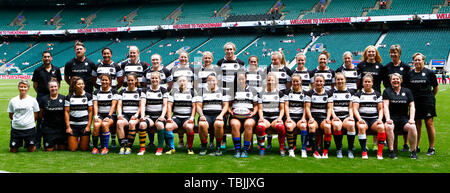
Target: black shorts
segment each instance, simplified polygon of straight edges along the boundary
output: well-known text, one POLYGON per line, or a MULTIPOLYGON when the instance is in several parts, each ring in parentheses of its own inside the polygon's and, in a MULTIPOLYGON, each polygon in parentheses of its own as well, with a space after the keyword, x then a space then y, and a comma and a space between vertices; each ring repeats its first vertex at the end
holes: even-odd
POLYGON ((327 118, 319 118, 313 117, 314 119, 317 123, 319 128, 320 128, 320 124, 327 118))
POLYGON ((178 126, 178 129, 182 129, 184 124, 188 119, 189 121, 189 118, 180 118, 176 116, 172 117, 173 122, 178 126))
MULTIPOLYGON (((136 114, 123 114, 123 118, 128 122, 129 122, 132 116, 136 114)), ((138 119, 140 118, 138 117, 137 117, 138 119)))
POLYGON ((63 126, 60 128, 53 128, 49 126, 43 125, 40 127, 42 128, 43 142, 45 148, 51 148, 58 144, 66 144, 67 142, 67 134, 65 131, 65 126, 63 126))
POLYGON ((214 130, 214 122, 216 121, 216 117, 220 114, 215 114, 217 115, 203 115, 206 117, 206 121, 207 121, 209 126, 208 130, 209 132, 213 132, 214 130))
POLYGON ((430 98, 432 99, 426 99, 420 100, 422 99, 417 99, 413 102, 415 102, 415 107, 416 111, 415 114, 415 118, 416 120, 421 119, 425 119, 432 118, 437 116, 436 111, 436 107, 434 98, 430 98))
POLYGON ((293 116, 289 117, 292 119, 290 120, 293 120, 296 124, 300 121, 302 117, 293 116))
POLYGON ((371 129, 372 125, 379 119, 377 118, 362 118, 368 126, 368 129, 371 129))
POLYGON ((162 122, 164 126, 166 125, 166 121, 160 121, 158 120, 159 116, 146 116, 145 119, 145 121, 147 125, 147 129, 150 129, 149 124, 150 126, 150 119, 155 125, 156 123, 157 122, 162 122))
POLYGON ((76 137, 88 136, 92 133, 90 131, 85 133, 84 131, 85 131, 87 125, 70 125, 73 134, 72 135, 70 134, 68 135, 76 137))
MULTIPOLYGON (((256 116, 245 118, 239 118, 231 117, 230 121, 230 125, 231 125, 231 121, 232 119, 236 119, 240 121, 241 125, 241 129, 244 129, 244 124, 247 119, 253 119, 255 122, 255 126, 257 125, 259 120, 258 116, 254 115, 256 116)), ((231 129, 231 126, 230 127, 231 129)))
POLYGON ((13 148, 19 148, 25 145, 25 147, 35 146, 35 137, 36 133, 35 128, 28 129, 24 130, 21 130, 15 129, 11 127, 10 147, 13 148))
POLYGON ((394 127, 394 133, 399 132, 403 132, 401 133, 405 134, 408 132, 404 131, 404 126, 408 123, 409 119, 408 117, 391 117, 392 121, 393 119, 394 127))

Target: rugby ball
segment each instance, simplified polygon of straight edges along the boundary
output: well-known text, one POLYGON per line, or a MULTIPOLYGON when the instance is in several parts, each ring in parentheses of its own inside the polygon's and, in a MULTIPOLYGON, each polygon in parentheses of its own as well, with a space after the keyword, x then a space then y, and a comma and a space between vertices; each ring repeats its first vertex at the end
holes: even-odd
POLYGON ((249 109, 245 108, 236 108, 232 110, 233 114, 234 117, 239 118, 247 118, 251 115, 251 111, 249 109))

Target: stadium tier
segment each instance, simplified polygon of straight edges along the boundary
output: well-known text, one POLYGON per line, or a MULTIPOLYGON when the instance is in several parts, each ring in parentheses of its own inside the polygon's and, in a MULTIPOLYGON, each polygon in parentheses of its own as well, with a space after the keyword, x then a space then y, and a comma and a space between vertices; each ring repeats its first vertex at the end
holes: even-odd
POLYGON ((156 4, 142 5, 137 11, 137 15, 133 20, 131 26, 138 26, 159 25, 168 25, 173 23, 173 20, 164 20, 167 15, 174 10, 179 6, 179 4, 173 3, 160 3, 156 4))
POLYGON ((223 18, 221 17, 215 17, 214 15, 214 11, 217 11, 227 2, 223 0, 220 1, 212 1, 207 3, 197 2, 185 2, 182 7, 182 12, 177 23, 178 24, 204 23, 213 23, 222 22, 223 18))
POLYGON ((259 59, 259 64, 262 66, 267 66, 271 64, 271 57, 270 53, 274 51, 283 50, 284 55, 285 53, 286 63, 294 59, 295 55, 306 47, 309 42, 310 44, 311 38, 309 34, 292 34, 290 35, 268 35, 260 37, 260 38, 243 52, 238 56, 242 59, 247 63, 248 59, 251 55, 256 55, 259 59))
POLYGON ((448 56, 450 49, 449 45, 450 39, 450 29, 435 29, 413 30, 393 30, 388 32, 385 38, 382 43, 383 46, 378 48, 383 60, 383 65, 391 61, 389 54, 389 47, 394 44, 399 44, 402 48, 402 53, 401 60, 405 62, 405 63, 412 62, 412 57, 414 53, 419 52, 425 55, 427 62, 433 59, 442 59, 446 60, 448 56))
POLYGON ((375 0, 362 0, 364 1, 358 0, 332 0, 327 6, 325 11, 321 12, 322 11, 314 12, 309 12, 302 18, 304 19, 319 18, 327 18, 348 17, 357 17, 361 16, 365 8, 370 8, 374 7, 377 1, 375 0))
POLYGON ((306 12, 311 10, 316 3, 318 3, 318 1, 316 0, 304 0, 300 1, 296 0, 285 0, 281 2, 283 3, 284 7, 282 10, 282 12, 286 14, 284 18, 286 20, 293 19, 297 19, 300 15, 302 12, 306 12))
POLYGON ((392 15, 397 15, 418 14, 430 14, 433 12, 433 8, 436 6, 444 4, 446 0, 427 0, 421 1, 399 0, 393 0, 390 9, 386 9, 370 10, 367 15, 370 16, 392 15))
MULTIPOLYGON (((342 54, 346 51, 354 52, 355 53, 363 51, 369 45, 375 45, 381 34, 381 32, 377 31, 354 31, 352 32, 336 32, 326 33, 322 34, 312 46, 310 50, 317 50, 315 51, 308 51, 306 55, 307 57, 307 63, 306 67, 309 69, 313 68, 318 65, 317 58, 321 51, 321 47, 325 48, 326 51, 330 53, 330 60, 336 62, 330 62, 329 65, 331 69, 336 69, 343 64, 342 54)), ((361 55, 354 55, 354 60, 359 60, 361 57, 361 55)))

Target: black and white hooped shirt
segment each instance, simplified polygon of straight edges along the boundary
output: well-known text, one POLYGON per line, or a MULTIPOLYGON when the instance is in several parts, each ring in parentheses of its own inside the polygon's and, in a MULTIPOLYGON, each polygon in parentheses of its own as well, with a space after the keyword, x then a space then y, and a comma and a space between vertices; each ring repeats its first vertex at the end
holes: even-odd
POLYGON ((252 71, 248 69, 246 71, 246 83, 250 88, 254 88, 258 93, 263 91, 263 80, 265 80, 266 76, 266 75, 263 70, 258 68, 256 71, 252 71))
POLYGON ((313 72, 307 69, 303 71, 299 71, 298 69, 294 69, 292 73, 292 75, 297 74, 301 76, 302 80, 302 90, 304 91, 308 91, 310 90, 310 86, 313 74, 311 73, 313 72))
POLYGON ((178 88, 174 88, 171 92, 168 97, 168 102, 173 103, 172 107, 173 117, 185 118, 189 118, 191 116, 192 110, 192 106, 195 95, 193 89, 187 89, 186 88, 184 92, 181 92, 178 88))
POLYGON ((378 110, 377 105, 382 102, 382 98, 381 94, 377 91, 373 89, 371 93, 366 93, 363 88, 362 90, 357 92, 353 97, 353 103, 359 103, 359 110, 360 116, 364 119, 378 119, 378 110))
POLYGON ((148 68, 149 64, 145 62, 143 62, 139 60, 135 64, 131 63, 129 59, 127 60, 121 64, 121 68, 123 72, 123 76, 125 76, 124 81, 124 87, 127 87, 127 77, 131 72, 135 72, 138 76, 138 82, 143 83, 144 73, 144 71, 148 68))
POLYGON ((285 96, 285 101, 289 101, 289 113, 291 118, 300 119, 302 118, 304 110, 304 106, 306 95, 305 96, 305 91, 302 90, 298 92, 296 92, 292 89, 289 89, 285 90, 285 92, 286 98, 285 96))
POLYGON ((160 86, 155 90, 151 89, 153 88, 148 88, 142 89, 141 94, 141 98, 145 98, 146 100, 145 113, 146 115, 150 115, 152 117, 157 117, 161 116, 163 109, 163 100, 164 98, 168 99, 168 94, 167 89, 164 88, 160 86))
POLYGON ((116 89, 114 89, 110 88, 108 91, 104 91, 101 89, 94 91, 93 96, 93 101, 97 101, 98 111, 98 115, 104 116, 102 115, 108 115, 110 112, 113 100, 117 100, 118 96, 118 93, 116 89))
POLYGON ((343 91, 335 89, 333 93, 333 103, 334 101, 333 109, 337 117, 338 117, 342 120, 348 117, 349 117, 349 106, 351 101, 352 103, 352 92, 347 89, 343 90, 343 91))
POLYGON ((257 103, 258 101, 257 91, 254 89, 248 86, 244 89, 240 89, 238 88, 233 98, 232 99, 232 103, 231 107, 232 110, 237 109, 246 109, 251 112, 253 112, 254 108, 254 103, 257 103))
POLYGON ((230 98, 223 89, 218 88, 213 92, 212 92, 208 89, 204 89, 202 95, 197 95, 194 100, 194 102, 201 103, 202 103, 203 110, 204 115, 217 115, 221 113, 222 111, 222 103, 225 102, 229 102, 230 98))
POLYGON ((70 107, 70 116, 69 121, 70 119, 70 125, 86 125, 88 124, 89 116, 89 110, 88 112, 89 107, 93 105, 92 100, 93 99, 92 95, 83 91, 83 94, 80 96, 74 95, 76 94, 66 96, 65 101, 65 107, 70 107))
POLYGON ((324 86, 325 90, 330 91, 333 89, 332 86, 333 83, 335 83, 335 71, 331 69, 328 67, 324 70, 320 70, 319 67, 318 67, 313 70, 312 69, 311 84, 314 83, 314 77, 316 74, 320 74, 324 76, 325 78, 325 82, 324 86))
POLYGON ((276 119, 279 117, 280 109, 280 105, 284 105, 285 96, 284 92, 277 89, 270 92, 267 91, 267 89, 263 89, 265 90, 259 95, 258 100, 258 104, 262 104, 262 108, 263 114, 264 119, 276 119))
POLYGON ((357 84, 359 80, 360 82, 361 76, 358 72, 358 68, 356 66, 352 69, 347 69, 344 64, 341 67, 336 70, 336 72, 340 72, 343 73, 346 78, 346 88, 354 93, 356 93, 357 89, 358 89, 357 84))
POLYGON ((327 111, 328 103, 333 103, 333 95, 331 91, 326 90, 325 89, 323 93, 318 93, 315 89, 309 90, 311 91, 306 92, 306 96, 305 103, 311 103, 310 108, 311 116, 315 119, 326 119, 327 117, 327 111))
POLYGON ((195 83, 194 81, 197 90, 204 89, 208 88, 207 87, 207 77, 212 74, 212 75, 216 76, 219 86, 221 86, 219 83, 221 82, 222 78, 222 72, 219 66, 212 65, 207 68, 203 67, 205 66, 198 67, 200 68, 195 69, 195 83))
POLYGON ((130 91, 126 88, 124 88, 119 92, 117 100, 122 101, 122 113, 125 115, 133 115, 137 113, 139 108, 139 105, 141 97, 140 98, 141 89, 137 88, 134 89, 136 90, 130 91))
POLYGON ((271 65, 267 68, 266 73, 268 74, 271 72, 275 73, 275 74, 278 79, 278 88, 279 90, 283 90, 286 89, 286 84, 287 82, 291 82, 291 77, 292 73, 290 69, 285 66, 282 66, 281 64, 280 68, 277 68, 272 65, 271 65))
POLYGON ((172 68, 172 72, 173 80, 174 84, 173 85, 174 88, 178 88, 179 87, 177 82, 178 78, 179 77, 184 76, 187 78, 187 82, 188 82, 187 88, 193 88, 193 82, 195 77, 194 68, 188 65, 177 65, 172 68))
POLYGON ((144 72, 143 82, 146 82, 147 86, 147 88, 150 88, 151 86, 151 73, 158 71, 160 74, 160 86, 167 89, 168 87, 168 83, 174 80, 173 79, 171 72, 165 67, 161 65, 159 69, 154 71, 152 67, 147 68, 144 72))
POLYGON ((111 77, 111 87, 115 89, 117 89, 117 85, 118 83, 117 78, 119 78, 123 76, 123 72, 121 68, 118 64, 111 61, 111 63, 109 64, 103 64, 103 62, 99 62, 101 63, 97 64, 96 69, 92 71, 92 76, 97 77, 95 86, 98 90, 101 86, 101 75, 106 74, 110 75, 111 77))

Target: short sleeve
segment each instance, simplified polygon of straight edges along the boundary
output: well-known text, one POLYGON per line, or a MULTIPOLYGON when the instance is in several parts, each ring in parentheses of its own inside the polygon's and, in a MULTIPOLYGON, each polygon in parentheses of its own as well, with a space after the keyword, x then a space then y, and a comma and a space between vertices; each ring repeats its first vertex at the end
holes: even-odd
POLYGON ((357 93, 354 95, 353 94, 352 101, 354 103, 360 103, 360 100, 359 95, 361 94, 357 93))
POLYGON ((14 101, 13 103, 14 98, 10 100, 8 106, 7 112, 10 113, 14 113, 14 104, 13 106, 14 101))
POLYGON ((35 112, 39 112, 40 110, 39 105, 36 99, 37 98, 32 98, 33 104, 33 111, 35 112))
POLYGON ((71 103, 70 102, 70 96, 66 96, 65 101, 65 107, 70 107, 71 103))

